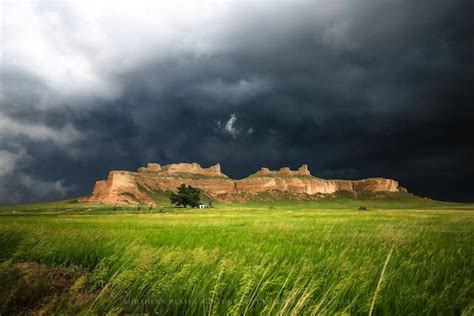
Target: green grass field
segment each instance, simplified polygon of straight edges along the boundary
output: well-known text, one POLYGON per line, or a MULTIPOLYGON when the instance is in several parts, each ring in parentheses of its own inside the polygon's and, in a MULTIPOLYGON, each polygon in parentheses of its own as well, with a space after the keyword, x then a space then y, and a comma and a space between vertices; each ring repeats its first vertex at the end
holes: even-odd
POLYGON ((469 205, 438 202, 410 197, 406 198, 354 200, 341 197, 310 202, 259 202, 240 204, 219 204, 208 210, 186 210, 169 207, 143 208, 139 213, 134 206, 117 208, 76 204, 72 201, 0 208, 0 314, 37 313, 63 314, 144 313, 174 315, 189 314, 280 315, 297 314, 356 314, 399 315, 441 314, 446 315, 474 315, 474 207, 469 205), (368 211, 362 212, 356 209, 361 205, 367 205, 368 211))

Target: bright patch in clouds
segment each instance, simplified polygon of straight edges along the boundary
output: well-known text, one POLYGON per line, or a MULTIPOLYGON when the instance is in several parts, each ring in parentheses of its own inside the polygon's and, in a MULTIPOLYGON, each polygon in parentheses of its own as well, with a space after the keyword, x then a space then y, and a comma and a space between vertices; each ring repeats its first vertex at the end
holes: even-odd
POLYGON ((82 139, 82 134, 69 123, 66 123, 62 128, 54 129, 48 126, 34 123, 21 123, 7 117, 0 117, 0 127, 3 137, 8 137, 27 136, 27 137, 37 141, 52 141, 60 145, 66 145, 82 139))
POLYGON ((67 1, 61 2, 35 1, 33 2, 8 2, 2 4, 3 30, 2 42, 3 64, 4 71, 19 73, 35 77, 43 84, 48 93, 58 98, 57 103, 49 102, 43 105, 49 106, 61 104, 64 98, 97 98, 112 99, 120 95, 123 88, 119 78, 121 74, 131 71, 152 60, 156 61, 180 51, 187 51, 204 56, 217 48, 208 35, 216 33, 214 25, 226 9, 226 2, 174 1, 150 1, 128 2, 104 1, 67 1))
POLYGON ((237 117, 233 112, 230 117, 225 126, 225 131, 230 134, 235 139, 240 132, 240 130, 235 127, 235 123, 237 119, 237 117))

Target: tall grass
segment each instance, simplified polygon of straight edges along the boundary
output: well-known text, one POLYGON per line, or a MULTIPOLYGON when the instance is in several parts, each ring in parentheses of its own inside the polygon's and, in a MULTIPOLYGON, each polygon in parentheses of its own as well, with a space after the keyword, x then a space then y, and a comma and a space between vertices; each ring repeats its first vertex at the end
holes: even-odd
POLYGON ((37 262, 49 266, 73 267, 83 271, 80 281, 64 300, 55 300, 53 313, 137 313, 218 315, 222 314, 243 315, 265 314, 278 315, 351 313, 355 314, 459 314, 472 308, 474 293, 474 267, 472 249, 474 242, 474 214, 470 211, 383 211, 361 212, 349 210, 315 210, 310 206, 297 208, 280 204, 271 209, 264 205, 230 205, 211 210, 145 214, 64 214, 56 216, 38 215, 20 216, 4 215, 0 217, 0 260, 4 262, 37 262), (87 294, 90 299, 78 300, 78 293, 87 294))

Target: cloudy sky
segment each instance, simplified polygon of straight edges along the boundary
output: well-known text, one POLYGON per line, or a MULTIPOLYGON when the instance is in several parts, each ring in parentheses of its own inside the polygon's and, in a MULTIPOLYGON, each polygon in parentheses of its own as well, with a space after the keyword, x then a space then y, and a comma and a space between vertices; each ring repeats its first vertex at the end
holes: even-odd
POLYGON ((0 167, 0 204, 56 200, 90 193, 95 180, 105 178, 110 169, 133 170, 147 163, 198 162, 206 166, 221 161, 223 172, 234 178, 243 177, 261 167, 298 166, 306 162, 314 175, 326 178, 354 179, 377 176, 393 178, 416 194, 447 200, 474 201, 474 132, 474 36, 472 18, 474 1, 435 0, 227 1, 168 1, 1 1, 0 167))

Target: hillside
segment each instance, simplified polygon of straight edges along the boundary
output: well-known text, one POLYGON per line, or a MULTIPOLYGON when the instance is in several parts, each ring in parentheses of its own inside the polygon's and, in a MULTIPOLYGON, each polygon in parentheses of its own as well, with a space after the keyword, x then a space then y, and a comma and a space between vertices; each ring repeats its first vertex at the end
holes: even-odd
POLYGON ((156 197, 167 192, 175 191, 176 187, 182 183, 199 188, 206 195, 216 201, 227 202, 238 202, 259 200, 263 197, 274 199, 312 200, 345 192, 356 198, 366 193, 379 194, 383 196, 406 191, 395 180, 382 178, 373 178, 358 180, 332 180, 322 179, 311 175, 307 165, 303 165, 295 171, 285 167, 275 170, 264 168, 243 179, 235 180, 222 173, 219 163, 206 169, 195 163, 181 163, 162 166, 156 163, 150 163, 145 167, 138 168, 137 172, 123 171, 111 171, 106 180, 97 181, 91 195, 78 200, 82 203, 105 204, 130 204, 143 203, 150 204, 160 202, 156 197))

